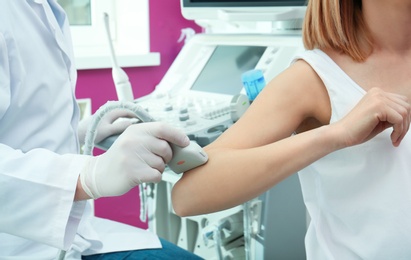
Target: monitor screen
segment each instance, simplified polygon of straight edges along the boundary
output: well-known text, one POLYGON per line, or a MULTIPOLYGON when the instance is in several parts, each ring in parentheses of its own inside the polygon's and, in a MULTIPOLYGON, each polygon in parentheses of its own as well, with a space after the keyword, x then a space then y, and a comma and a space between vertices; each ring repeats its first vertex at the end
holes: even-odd
POLYGON ((222 94, 235 95, 240 93, 243 87, 241 79, 242 73, 249 70, 254 69, 264 52, 266 48, 265 46, 238 46, 218 45, 207 62, 192 86, 190 90, 209 92, 222 94))
POLYGON ((227 0, 223 1, 219 0, 183 0, 183 6, 188 7, 195 7, 193 6, 202 7, 251 7, 274 6, 303 6, 306 4, 306 0, 259 0, 255 1, 245 0, 227 0))
POLYGON ((220 20, 239 21, 243 20, 252 21, 278 21, 296 19, 303 19, 305 13, 307 0, 258 0, 254 1, 250 0, 181 0, 181 7, 183 16, 187 19, 194 20, 220 20))

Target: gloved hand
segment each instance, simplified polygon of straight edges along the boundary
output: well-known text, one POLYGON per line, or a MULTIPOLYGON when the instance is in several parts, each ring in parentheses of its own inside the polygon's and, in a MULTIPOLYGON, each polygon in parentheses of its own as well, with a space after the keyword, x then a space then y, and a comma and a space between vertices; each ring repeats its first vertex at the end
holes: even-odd
MULTIPOLYGON (((99 143, 106 138, 112 135, 118 134, 123 132, 126 128, 133 124, 133 118, 137 120, 135 115, 131 111, 122 109, 114 109, 103 116, 97 127, 96 131, 95 144, 99 143)), ((93 117, 91 115, 79 122, 78 131, 78 135, 81 146, 84 145, 85 139, 86 134, 89 126, 92 122, 93 117)))
POLYGON ((124 194, 134 187, 142 183, 156 183, 161 181, 162 175, 167 163, 172 159, 172 150, 169 143, 173 143, 184 148, 190 143, 189 139, 184 132, 168 125, 164 123, 156 122, 150 122, 131 125, 122 133, 108 150, 103 154, 99 156, 90 158, 80 175, 80 181, 84 191, 93 199, 101 197, 116 196, 124 194))

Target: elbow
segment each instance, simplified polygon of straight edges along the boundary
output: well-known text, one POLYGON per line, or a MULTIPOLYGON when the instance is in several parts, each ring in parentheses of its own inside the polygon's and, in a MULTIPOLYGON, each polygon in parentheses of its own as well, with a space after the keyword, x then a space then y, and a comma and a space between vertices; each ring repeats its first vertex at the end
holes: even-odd
POLYGON ((171 195, 173 209, 175 213, 175 214, 181 217, 185 217, 189 216, 189 215, 188 206, 187 208, 183 200, 184 199, 181 199, 177 191, 173 188, 171 195))
POLYGON ((180 206, 182 205, 178 203, 175 203, 173 200, 173 208, 176 215, 180 217, 186 217, 190 216, 190 215, 184 206, 180 206))

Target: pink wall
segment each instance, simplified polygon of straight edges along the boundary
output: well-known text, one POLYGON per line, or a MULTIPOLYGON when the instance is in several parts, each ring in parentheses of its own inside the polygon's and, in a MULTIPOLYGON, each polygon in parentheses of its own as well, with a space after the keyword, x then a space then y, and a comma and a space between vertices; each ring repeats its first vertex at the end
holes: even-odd
MULTIPOLYGON (((148 94, 153 91, 155 87, 160 81, 181 49, 183 44, 178 42, 182 28, 190 27, 194 29, 198 32, 202 30, 191 21, 185 20, 181 15, 180 0, 149 0, 150 6, 150 34, 151 52, 160 52, 161 58, 161 66, 151 67, 123 68, 128 75, 133 88, 134 96, 137 98, 148 94)), ((92 111, 94 112, 109 100, 116 100, 116 95, 110 69, 101 69, 97 70, 82 70, 78 71, 78 80, 76 92, 77 98, 92 98, 92 111)), ((139 201, 139 191, 137 187, 123 196, 110 198, 102 198, 95 201, 96 216, 115 220, 135 226, 147 228, 147 223, 142 223, 139 219, 140 208, 139 201)))

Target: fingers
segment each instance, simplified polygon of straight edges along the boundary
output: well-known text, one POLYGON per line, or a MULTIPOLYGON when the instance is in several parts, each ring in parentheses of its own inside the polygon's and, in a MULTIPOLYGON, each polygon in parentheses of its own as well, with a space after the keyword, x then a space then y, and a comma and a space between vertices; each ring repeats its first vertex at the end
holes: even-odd
POLYGON ((168 163, 171 159, 173 154, 170 146, 168 142, 164 140, 156 138, 157 137, 153 137, 145 139, 144 144, 143 144, 146 150, 147 154, 151 154, 153 156, 151 157, 156 157, 156 159, 150 159, 150 166, 154 167, 160 171, 163 172, 164 168, 165 167, 161 168, 160 163, 164 164, 163 165, 168 163))
POLYGON ((409 129, 410 121, 410 116, 411 107, 406 96, 400 95, 392 93, 385 93, 386 100, 385 105, 386 105, 386 109, 382 115, 384 116, 379 120, 382 122, 387 122, 386 127, 393 127, 393 130, 391 134, 391 139, 394 146, 398 146, 401 142, 405 136, 409 129))
POLYGON ((391 139, 394 146, 398 146, 405 136, 409 129, 410 119, 410 109, 408 105, 407 106, 403 106, 396 104, 390 104, 392 111, 387 120, 387 121, 391 123, 393 128, 393 131, 391 135, 391 139))
POLYGON ((161 156, 158 156, 148 151, 146 154, 136 154, 137 157, 148 166, 161 174, 165 170, 166 164, 161 156))
POLYGON ((108 126, 110 131, 110 135, 122 133, 126 128, 133 124, 132 121, 128 120, 122 120, 108 126))
POLYGON ((123 132, 131 125, 137 120, 138 120, 133 113, 127 110, 121 109, 114 109, 106 114, 103 118, 99 125, 95 142, 98 143, 109 136, 119 134, 123 132))
POLYGON ((155 122, 153 123, 146 123, 149 128, 150 133, 154 136, 158 138, 177 145, 181 147, 185 147, 189 145, 190 141, 186 134, 181 130, 164 123, 159 122, 155 122))
POLYGON ((342 142, 346 146, 350 146, 362 143, 371 139, 388 128, 392 127, 391 139, 393 146, 398 146, 401 142, 409 130, 410 118, 410 105, 406 96, 390 93, 377 88, 369 90, 367 93, 346 117, 339 121, 342 131, 342 142))
MULTIPOLYGON (((167 135, 162 134, 163 124, 159 123, 141 123, 129 126, 121 136, 116 140, 115 144, 121 147, 122 150, 127 150, 139 157, 152 167, 157 169, 162 172, 164 170, 165 164, 171 160, 173 153, 169 143, 164 137, 167 135)), ((173 135, 173 132, 169 133, 173 135)), ((185 134, 182 134, 185 138, 185 134)))
POLYGON ((112 123, 116 121, 117 119, 122 118, 136 118, 136 115, 132 112, 128 110, 124 109, 115 109, 109 112, 104 116, 107 121, 109 121, 109 123, 112 123))
POLYGON ((133 175, 132 177, 134 185, 134 186, 143 183, 157 183, 161 181, 162 179, 162 172, 157 170, 153 168, 148 168, 141 171, 140 171, 133 175))

